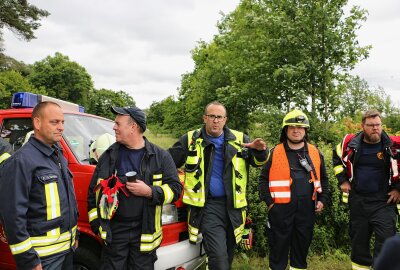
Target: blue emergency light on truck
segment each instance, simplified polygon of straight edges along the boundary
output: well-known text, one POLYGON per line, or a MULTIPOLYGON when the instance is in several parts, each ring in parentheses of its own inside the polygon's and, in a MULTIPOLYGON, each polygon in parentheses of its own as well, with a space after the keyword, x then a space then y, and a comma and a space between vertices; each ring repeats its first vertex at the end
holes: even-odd
POLYGON ((61 100, 43 95, 26 92, 18 92, 13 94, 11 105, 11 108, 33 108, 39 103, 45 101, 52 101, 59 104, 64 109, 72 111, 80 112, 84 112, 84 107, 70 102, 61 100))

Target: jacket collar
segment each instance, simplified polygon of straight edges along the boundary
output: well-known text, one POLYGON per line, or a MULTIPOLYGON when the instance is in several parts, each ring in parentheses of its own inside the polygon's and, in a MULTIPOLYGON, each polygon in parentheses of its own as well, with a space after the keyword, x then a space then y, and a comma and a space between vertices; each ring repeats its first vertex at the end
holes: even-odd
MULTIPOLYGON (((226 125, 223 127, 224 139, 226 141, 235 141, 236 139, 236 137, 226 125)), ((204 124, 203 127, 201 129, 201 135, 203 139, 206 139, 208 135, 207 135, 204 124)))
POLYGON ((58 151, 62 152, 62 150, 58 144, 58 143, 52 145, 52 147, 49 146, 44 143, 33 136, 32 135, 29 139, 29 143, 30 143, 41 152, 47 156, 48 156, 50 157, 55 151, 60 152, 58 151))
MULTIPOLYGON (((357 133, 355 137, 349 142, 349 147, 355 148, 361 144, 363 140, 364 136, 364 132, 362 131, 358 133, 357 133)), ((390 147, 392 146, 392 142, 390 138, 386 132, 382 130, 381 137, 381 141, 384 147, 390 147)))
MULTIPOLYGON (((154 149, 152 145, 144 135, 143 137, 145 141, 145 154, 148 155, 153 155, 155 153, 154 149)), ((107 152, 109 151, 113 151, 117 152, 119 149, 121 145, 120 143, 116 142, 110 146, 107 150, 107 152)))

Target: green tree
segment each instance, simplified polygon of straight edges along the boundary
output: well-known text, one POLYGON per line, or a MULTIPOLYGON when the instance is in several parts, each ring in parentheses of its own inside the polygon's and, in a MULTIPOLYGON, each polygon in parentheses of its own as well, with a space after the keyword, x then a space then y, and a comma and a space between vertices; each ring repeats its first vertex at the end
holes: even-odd
POLYGON ((13 70, 9 70, 11 71, 6 71, 0 72, 0 109, 5 109, 10 107, 11 97, 16 92, 29 92, 41 94, 47 94, 45 90, 42 88, 37 89, 24 77, 18 72, 13 70))
POLYGON ((84 67, 73 61, 70 61, 68 56, 65 56, 58 52, 53 57, 49 56, 42 60, 34 63, 32 66, 32 71, 28 78, 31 83, 37 88, 44 87, 50 96, 82 105, 86 107, 87 106, 89 91, 93 90, 93 83, 91 77, 84 67))
POLYGON ((6 55, 0 52, 0 71, 13 70, 20 72, 24 77, 30 74, 30 67, 24 63, 6 55))
POLYGON ((93 114, 101 116, 106 118, 113 119, 116 117, 110 110, 111 106, 125 107, 126 106, 134 106, 135 102, 131 96, 127 93, 123 91, 116 92, 112 90, 106 89, 100 89, 98 90, 94 89, 89 92, 89 100, 87 110, 87 112, 93 114))
MULTIPOLYGON (((185 102, 180 101, 176 101, 172 96, 170 96, 159 102, 155 102, 149 107, 147 118, 150 128, 154 134, 171 134, 176 137, 178 137, 185 133, 189 130, 194 129, 199 127, 201 120, 202 113, 200 111, 198 116, 195 121, 191 122, 187 121, 188 118, 185 112, 185 102)), ((198 112, 197 108, 195 112, 198 112)))
POLYGON ((5 27, 14 32, 17 36, 29 41, 34 38, 34 31, 38 29, 40 25, 39 21, 44 17, 48 16, 50 13, 35 6, 31 4, 29 4, 27 0, 2 0, 0 3, 0 38, 2 35, 2 29, 5 27))
MULTIPOLYGON (((230 124, 238 129, 248 127, 250 113, 267 105, 277 106, 285 111, 295 107, 308 111, 316 117, 322 117, 326 123, 339 105, 340 89, 336 87, 339 81, 346 77, 355 64, 368 56, 369 46, 364 47, 358 46, 356 30, 360 27, 360 23, 366 19, 366 11, 354 6, 346 18, 342 8, 347 4, 347 0, 319 0, 315 1, 301 0, 242 0, 239 6, 231 14, 224 16, 219 24, 219 34, 208 44, 202 41, 192 52, 195 67, 193 71, 183 76, 179 99, 186 102, 187 108, 196 108, 196 112, 213 99, 217 99, 226 105, 230 114, 230 124)), ((189 121, 194 121, 194 116, 189 111, 185 111, 189 121)))

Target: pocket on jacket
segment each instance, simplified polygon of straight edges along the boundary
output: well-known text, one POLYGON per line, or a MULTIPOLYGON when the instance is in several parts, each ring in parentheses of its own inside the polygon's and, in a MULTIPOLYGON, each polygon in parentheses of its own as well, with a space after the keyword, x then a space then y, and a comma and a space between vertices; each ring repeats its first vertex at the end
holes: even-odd
POLYGON ((55 173, 51 171, 40 171, 40 172, 36 174, 36 179, 37 177, 38 181, 45 185, 53 182, 58 182, 59 176, 55 173))
POLYGON ((54 229, 61 227, 63 224, 63 219, 61 216, 50 220, 38 222, 36 222, 32 224, 30 224, 30 231, 31 231, 33 235, 42 235, 54 229))

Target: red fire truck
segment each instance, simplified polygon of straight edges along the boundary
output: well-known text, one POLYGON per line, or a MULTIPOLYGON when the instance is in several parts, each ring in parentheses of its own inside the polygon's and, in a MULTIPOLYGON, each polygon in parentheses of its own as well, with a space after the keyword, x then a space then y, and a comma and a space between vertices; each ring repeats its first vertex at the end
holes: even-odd
MULTIPOLYGON (((64 111, 65 123, 65 129, 63 135, 63 139, 60 143, 73 175, 76 196, 80 214, 78 225, 80 233, 79 246, 74 256, 74 269, 99 269, 100 256, 103 244, 101 239, 91 231, 87 213, 87 196, 88 188, 95 166, 89 163, 89 144, 105 133, 113 134, 113 121, 83 112, 83 108, 75 104, 40 95, 24 92, 20 92, 13 95, 11 109, 0 110, 0 135, 12 145, 16 152, 24 142, 27 133, 32 130, 31 115, 34 106, 39 102, 49 100, 56 102, 61 105, 64 111)), ((163 240, 161 246, 157 251, 158 259, 154 268, 160 269, 198 269, 205 268, 205 257, 200 244, 194 245, 189 244, 186 219, 188 213, 180 200, 176 204, 164 205, 162 215, 163 240)), ((15 262, 10 252, 4 232, 0 224, 0 269, 15 269, 15 262)))

